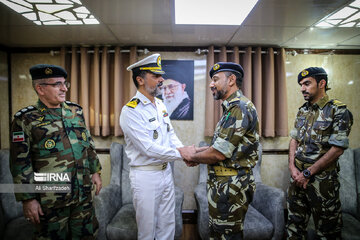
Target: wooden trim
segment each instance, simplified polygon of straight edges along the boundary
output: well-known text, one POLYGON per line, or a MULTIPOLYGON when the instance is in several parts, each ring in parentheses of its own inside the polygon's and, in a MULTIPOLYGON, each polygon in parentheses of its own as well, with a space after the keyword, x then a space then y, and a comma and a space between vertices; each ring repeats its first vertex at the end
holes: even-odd
POLYGON ((190 210, 194 212, 187 212, 189 211, 183 212, 182 213, 183 224, 197 224, 197 210, 190 210))
POLYGON ((289 150, 287 149, 263 149, 263 155, 287 155, 289 154, 289 150))
POLYGON ((97 148, 95 149, 97 153, 98 154, 110 154, 110 148, 97 148))

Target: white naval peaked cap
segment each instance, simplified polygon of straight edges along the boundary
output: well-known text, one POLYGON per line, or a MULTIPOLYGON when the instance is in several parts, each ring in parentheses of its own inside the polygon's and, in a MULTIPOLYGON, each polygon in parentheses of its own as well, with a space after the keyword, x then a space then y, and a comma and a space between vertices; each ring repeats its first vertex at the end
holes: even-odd
POLYGON ((147 71, 145 70, 150 71, 156 74, 164 74, 166 73, 162 70, 161 63, 161 57, 159 53, 157 53, 149 56, 131 65, 126 69, 129 71, 143 71, 141 70, 147 71))

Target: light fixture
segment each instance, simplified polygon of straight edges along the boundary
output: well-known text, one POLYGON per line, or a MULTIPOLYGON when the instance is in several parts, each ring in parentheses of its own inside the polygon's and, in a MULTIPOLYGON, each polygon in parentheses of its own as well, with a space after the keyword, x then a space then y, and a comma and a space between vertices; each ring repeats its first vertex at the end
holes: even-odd
POLYGON ((224 0, 220 1, 216 0, 175 0, 175 24, 181 24, 204 25, 241 25, 242 23, 254 7, 259 0, 224 0))
POLYGON ((80 0, 0 0, 0 2, 4 4, 31 21, 38 25, 71 25, 94 24, 99 24, 99 21, 89 12, 87 8, 83 6, 80 0))
POLYGON ((338 27, 360 27, 360 0, 355 0, 349 4, 340 9, 339 9, 327 16, 321 20, 316 24, 315 23, 315 27, 323 28, 338 27))

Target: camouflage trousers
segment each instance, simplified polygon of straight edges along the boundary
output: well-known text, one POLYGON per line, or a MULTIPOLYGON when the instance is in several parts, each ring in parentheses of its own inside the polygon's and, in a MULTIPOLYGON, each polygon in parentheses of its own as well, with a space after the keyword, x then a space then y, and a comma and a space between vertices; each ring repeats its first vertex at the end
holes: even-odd
POLYGON ((98 230, 98 222, 95 216, 95 212, 91 201, 84 202, 75 204, 62 208, 55 209, 49 208, 42 208, 44 215, 40 217, 40 223, 36 227, 35 235, 35 239, 44 240, 46 239, 57 240, 74 239, 72 240, 85 239, 96 239, 97 234, 98 230))
POLYGON ((287 207, 288 209, 288 216, 286 228, 287 234, 287 239, 305 239, 307 234, 307 225, 311 214, 314 221, 317 239, 341 239, 342 217, 339 193, 340 184, 338 180, 338 175, 336 170, 332 171, 324 171, 320 174, 313 176, 307 185, 306 189, 296 186, 292 178, 288 191, 287 207))
POLYGON ((207 193, 209 208, 209 217, 210 239, 221 239, 225 240, 236 239, 243 239, 243 228, 245 216, 248 209, 248 206, 252 201, 256 186, 255 185, 255 180, 252 172, 243 175, 233 176, 216 176, 213 174, 209 174, 207 185, 207 193))

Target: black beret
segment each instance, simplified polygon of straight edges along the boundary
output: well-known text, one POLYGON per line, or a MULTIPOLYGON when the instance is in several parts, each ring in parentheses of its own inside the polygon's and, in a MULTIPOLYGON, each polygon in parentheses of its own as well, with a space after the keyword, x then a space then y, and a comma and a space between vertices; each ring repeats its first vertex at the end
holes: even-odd
POLYGON ((321 75, 325 77, 326 83, 327 81, 327 74, 325 70, 323 68, 319 67, 310 67, 301 71, 298 75, 298 82, 299 84, 301 80, 308 77, 317 76, 321 76, 321 75))
POLYGON ((231 62, 218 62, 212 67, 209 73, 211 78, 217 73, 220 72, 225 72, 223 71, 238 73, 242 77, 244 76, 244 72, 243 68, 239 64, 231 62))
POLYGON ((39 64, 32 66, 29 71, 32 77, 32 80, 43 79, 51 78, 62 77, 66 78, 67 77, 67 73, 62 67, 54 65, 44 64, 39 64))

